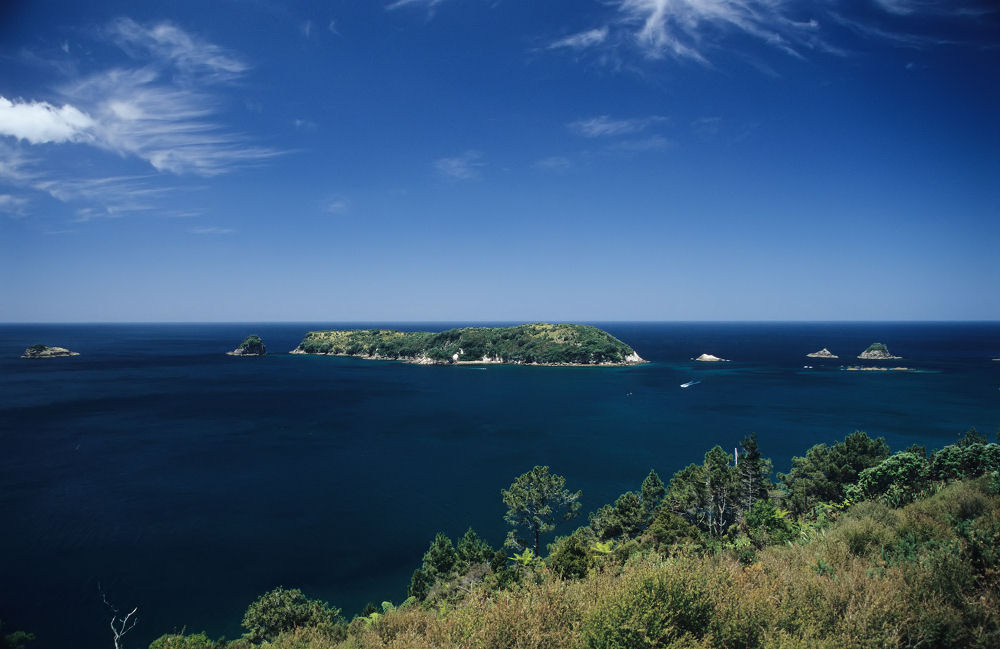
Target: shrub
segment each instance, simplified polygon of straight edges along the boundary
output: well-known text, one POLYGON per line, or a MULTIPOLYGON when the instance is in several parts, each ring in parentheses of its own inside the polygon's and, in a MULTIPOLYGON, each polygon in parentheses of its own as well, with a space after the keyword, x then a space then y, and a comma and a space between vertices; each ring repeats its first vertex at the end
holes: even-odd
POLYGON ((689 646, 704 635, 713 617, 714 603, 706 589, 694 580, 687 579, 680 568, 658 571, 628 586, 619 596, 608 599, 585 619, 581 630, 584 646, 593 649, 644 649, 689 646))
POLYGON ((259 642, 273 639, 283 632, 301 628, 313 628, 332 636, 338 635, 338 624, 340 620, 340 609, 330 607, 326 602, 307 599, 299 589, 287 589, 279 587, 260 597, 248 607, 242 622, 243 627, 248 630, 244 637, 253 642, 259 642))

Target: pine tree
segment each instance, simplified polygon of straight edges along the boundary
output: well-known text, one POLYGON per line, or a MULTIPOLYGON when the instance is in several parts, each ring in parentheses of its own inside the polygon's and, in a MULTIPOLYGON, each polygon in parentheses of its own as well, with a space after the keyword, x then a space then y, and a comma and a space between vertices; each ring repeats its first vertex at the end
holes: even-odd
POLYGON ((644 521, 644 527, 648 527, 652 520, 656 510, 663 500, 666 494, 666 489, 663 482, 655 471, 651 469, 641 486, 640 495, 644 521))

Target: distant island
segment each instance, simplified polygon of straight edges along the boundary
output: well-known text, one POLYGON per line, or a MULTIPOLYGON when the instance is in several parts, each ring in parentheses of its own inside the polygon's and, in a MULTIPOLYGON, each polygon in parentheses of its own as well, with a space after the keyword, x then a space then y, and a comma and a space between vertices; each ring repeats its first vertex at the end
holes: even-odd
POLYGON ((479 364, 490 363, 567 366, 591 366, 630 365, 645 362, 632 348, 603 330, 588 325, 535 323, 506 327, 475 327, 452 329, 441 332, 407 332, 383 329, 311 331, 291 354, 318 354, 348 356, 379 360, 401 360, 421 364, 479 364))
POLYGON ((916 371, 915 369, 906 367, 892 367, 860 366, 850 366, 843 368, 847 371, 882 371, 909 372, 916 371))
POLYGON ((79 355, 79 353, 71 351, 65 348, 59 347, 49 346, 41 344, 35 344, 27 348, 21 358, 35 359, 36 358, 47 358, 73 356, 79 355))
POLYGON ((728 362, 728 360, 716 356, 711 354, 703 353, 698 357, 692 360, 703 362, 728 362))
POLYGON ((856 358, 870 360, 889 360, 900 359, 903 357, 891 355, 886 347, 883 343, 877 342, 872 344, 856 358))
POLYGON ((266 354, 266 349, 264 344, 258 335, 249 335, 235 350, 225 353, 235 356, 261 356, 266 354))
POLYGON ((819 350, 819 351, 807 354, 807 357, 812 358, 838 359, 840 357, 833 354, 826 348, 819 350))

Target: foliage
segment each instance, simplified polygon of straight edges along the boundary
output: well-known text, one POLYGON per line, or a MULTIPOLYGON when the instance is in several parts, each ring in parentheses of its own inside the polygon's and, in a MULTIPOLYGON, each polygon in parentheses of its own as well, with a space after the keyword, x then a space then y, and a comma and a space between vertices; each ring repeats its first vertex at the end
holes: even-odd
POLYGON ((863 470, 876 465, 889 456, 890 450, 883 438, 871 439, 865 432, 857 431, 831 447, 821 443, 808 449, 805 457, 792 457, 792 468, 788 474, 779 474, 778 478, 786 490, 786 503, 795 514, 803 514, 822 502, 841 502, 845 497, 845 488, 857 481, 859 475, 863 470))
POLYGON ((797 538, 799 530, 794 520, 789 516, 790 512, 776 507, 774 503, 766 498, 756 501, 746 514, 745 521, 748 536, 756 548, 762 548, 769 545, 784 544, 797 538))
POLYGON ((585 577, 589 570, 594 565, 593 536, 586 527, 581 527, 569 536, 557 538, 555 542, 549 545, 549 556, 547 562, 548 567, 556 574, 564 579, 585 577))
POLYGON ((846 495, 853 500, 883 498, 891 505, 898 506, 913 500, 926 485, 929 468, 927 459, 912 452, 901 452, 888 457, 879 464, 862 471, 856 484, 846 488, 846 495))
POLYGON ((248 608, 241 623, 246 630, 245 637, 252 642, 260 642, 274 639, 280 633, 300 628, 312 628, 331 636, 337 636, 340 620, 340 609, 330 607, 325 601, 307 599, 299 589, 287 589, 279 587, 259 597, 248 608))
POLYGON ((225 645, 225 641, 212 641, 204 632, 196 634, 165 634, 156 639, 149 645, 149 649, 223 649, 225 645))
POLYGON ((246 337, 237 349, 240 353, 248 355, 262 355, 266 353, 265 345, 258 335, 253 334, 246 337))
POLYGON ((36 639, 34 634, 23 631, 15 631, 8 633, 4 633, 4 623, 0 619, 0 649, 26 649, 29 643, 36 639))
POLYGON ((621 592, 614 592, 584 619, 581 631, 583 646, 592 649, 641 649, 665 647, 688 647, 705 634, 714 613, 714 604, 707 589, 675 569, 662 569, 633 582, 627 581, 621 592))
POLYGON ((661 508, 654 519, 647 531, 647 535, 656 548, 665 549, 680 545, 686 545, 698 549, 704 546, 701 534, 697 528, 682 517, 665 508, 661 508))
POLYGON ((450 362, 454 359, 465 362, 480 362, 484 358, 508 363, 547 364, 578 364, 623 363, 635 351, 606 332, 588 325, 535 323, 509 327, 480 327, 453 329, 437 333, 371 329, 367 330, 320 331, 309 332, 297 348, 307 353, 324 353, 390 359, 413 359, 425 357, 437 362, 450 362))
POLYGON ((565 477, 550 473, 548 466, 535 466, 532 470, 521 475, 512 483, 508 489, 501 492, 504 504, 509 508, 504 518, 514 529, 509 534, 507 544, 512 547, 526 547, 532 543, 530 539, 518 537, 517 533, 518 529, 524 529, 533 540, 534 553, 538 556, 540 545, 540 534, 554 530, 557 522, 569 520, 578 513, 580 506, 579 500, 581 492, 569 492, 565 487, 565 477))
POLYGON ((666 494, 666 488, 656 471, 651 469, 649 473, 642 483, 640 490, 640 495, 643 517, 643 528, 647 527, 651 523, 656 512, 663 500, 666 494))
POLYGON ((757 442, 756 433, 751 433, 744 438, 740 445, 743 452, 738 465, 739 495, 738 507, 743 514, 749 511, 758 500, 767 496, 769 481, 768 477, 771 471, 771 462, 762 456, 757 442))

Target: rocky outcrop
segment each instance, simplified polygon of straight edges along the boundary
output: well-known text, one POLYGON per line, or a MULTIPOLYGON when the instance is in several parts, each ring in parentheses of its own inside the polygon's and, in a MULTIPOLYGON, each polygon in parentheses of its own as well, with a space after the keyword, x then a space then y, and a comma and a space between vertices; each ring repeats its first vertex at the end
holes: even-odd
POLYGON ((226 353, 227 355, 240 356, 262 356, 266 354, 266 348, 259 336, 255 335, 250 335, 241 343, 239 347, 234 350, 226 353))
POLYGON ((728 359, 724 359, 711 354, 703 353, 698 357, 692 360, 703 362, 728 362, 728 359))
POLYGON ((831 353, 827 348, 824 348, 819 351, 807 354, 807 357, 812 358, 817 358, 836 359, 840 357, 831 353))
POLYGON ((882 343, 877 342, 870 345, 865 351, 860 354, 857 358, 867 360, 889 360, 900 359, 903 357, 891 355, 886 346, 882 343))
POLYGON ((47 358, 73 356, 79 355, 79 353, 71 351, 65 348, 59 347, 53 347, 39 344, 35 344, 27 348, 21 357, 30 359, 39 358, 47 358))

